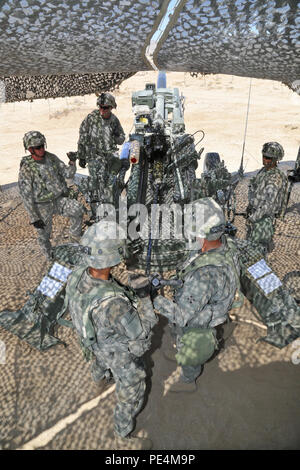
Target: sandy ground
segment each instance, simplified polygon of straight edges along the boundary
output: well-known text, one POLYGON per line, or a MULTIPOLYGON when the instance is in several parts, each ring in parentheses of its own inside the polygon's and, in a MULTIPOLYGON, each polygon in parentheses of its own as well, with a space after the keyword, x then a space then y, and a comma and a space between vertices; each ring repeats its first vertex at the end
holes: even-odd
MULTIPOLYGON (((225 346, 216 357, 207 363, 195 394, 171 394, 170 387, 178 378, 179 372, 176 363, 167 360, 164 353, 171 346, 171 338, 165 321, 161 318, 154 332, 152 350, 146 357, 149 375, 146 403, 137 420, 136 432, 152 439, 154 449, 188 450, 203 449, 300 449, 300 417, 299 402, 300 388, 299 339, 281 350, 259 340, 266 332, 254 315, 250 304, 246 302, 238 313, 240 321, 225 328, 225 346)), ((4 329, 0 327, 0 345, 5 346, 6 362, 0 361, 0 449, 111 449, 113 444, 113 411, 115 404, 114 387, 103 385, 97 387, 91 381, 88 364, 83 360, 73 331, 61 326, 57 336, 68 344, 67 349, 60 345, 43 353, 34 350, 4 329)), ((196 79, 182 73, 170 73, 167 78, 169 87, 177 86, 186 97, 185 121, 188 133, 203 129, 206 135, 202 144, 206 152, 215 151, 220 153, 230 171, 238 170, 242 150, 250 79, 227 76, 216 76, 196 79)), ((46 134, 49 150, 67 162, 66 151, 76 150, 79 125, 88 112, 95 108, 95 96, 91 96, 0 105, 0 185, 17 181, 20 158, 24 155, 21 139, 26 131, 36 129, 46 134)), ((26 292, 35 288, 47 270, 36 241, 36 235, 28 220, 15 187, 0 193, 0 215, 5 216, 0 226, 0 309, 19 309, 27 299, 26 292)), ((285 162, 295 160, 300 142, 299 97, 284 86, 275 82, 253 79, 245 155, 246 172, 261 168, 261 147, 265 141, 278 140, 286 151, 285 162)), ((274 252, 270 256, 270 264, 281 279, 288 271, 300 269, 299 246, 300 189, 298 184, 292 192, 288 217, 276 227, 274 252)), ((143 89, 146 82, 156 81, 156 73, 140 73, 126 81, 115 94, 118 102, 117 114, 127 134, 132 127, 131 92, 143 89)), ((249 173, 237 191, 238 211, 245 210, 249 173)), ((58 216, 54 222, 54 236, 59 237, 67 228, 67 220, 58 216)), ((245 221, 237 217, 238 237, 245 237, 245 221)), ((201 159, 198 172, 203 171, 201 159)))
MULTIPOLYGON (((185 97, 185 120, 187 132, 193 133, 202 128, 206 136, 199 147, 204 146, 203 157, 206 152, 219 152, 230 172, 238 169, 242 153, 245 128, 250 79, 225 75, 219 75, 194 78, 187 73, 173 72, 167 74, 167 86, 178 87, 185 97)), ((66 151, 76 150, 80 125, 85 116, 95 108, 95 94, 82 97, 62 98, 25 102, 0 104, 0 185, 17 181, 20 158, 25 154, 22 143, 23 134, 30 130, 39 130, 46 135, 49 150, 67 163, 66 151)), ((251 171, 261 167, 261 148, 264 142, 274 140, 280 142, 285 150, 284 160, 295 160, 300 142, 300 96, 278 82, 267 80, 252 79, 250 105, 244 159, 246 171, 251 171)), ((146 82, 157 82, 157 72, 140 72, 122 83, 119 90, 114 91, 118 105, 116 113, 128 137, 133 123, 133 116, 131 104, 131 95, 133 91, 143 90, 146 82)), ((199 177, 202 170, 203 156, 198 167, 199 177)), ((86 174, 86 170, 78 168, 78 172, 86 174)))

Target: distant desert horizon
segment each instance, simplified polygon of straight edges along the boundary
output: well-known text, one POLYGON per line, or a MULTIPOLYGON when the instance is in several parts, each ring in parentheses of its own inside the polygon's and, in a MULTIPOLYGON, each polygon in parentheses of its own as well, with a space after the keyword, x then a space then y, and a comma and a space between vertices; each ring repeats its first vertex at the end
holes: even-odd
MULTIPOLYGON (((268 141, 278 141, 283 146, 285 153, 283 161, 295 161, 300 143, 300 96, 281 83, 275 81, 249 78, 227 75, 212 75, 193 77, 188 73, 180 72, 167 72, 167 87, 177 87, 185 97, 185 120, 186 132, 192 134, 199 130, 203 130, 205 134, 203 141, 197 146, 197 150, 204 147, 197 171, 197 177, 201 175, 205 152, 218 152, 230 172, 237 171, 240 165, 244 138, 250 81, 251 89, 247 131, 245 143, 244 162, 245 171, 254 171, 262 166, 261 155, 262 145, 268 141)), ((46 137, 48 150, 67 163, 66 152, 77 149, 80 124, 87 114, 96 108, 96 94, 91 95, 0 104, 0 185, 17 182, 20 160, 25 154, 22 140, 25 133, 31 130, 40 130, 46 137)), ((132 91, 143 90, 148 82, 157 82, 157 72, 138 72, 138 73, 126 80, 113 93, 117 102, 117 109, 113 111, 119 118, 127 137, 132 130, 134 118, 131 102, 132 91)), ((77 172, 81 174, 88 174, 86 169, 78 167, 77 172)), ((197 133, 194 140, 197 142, 197 133)))

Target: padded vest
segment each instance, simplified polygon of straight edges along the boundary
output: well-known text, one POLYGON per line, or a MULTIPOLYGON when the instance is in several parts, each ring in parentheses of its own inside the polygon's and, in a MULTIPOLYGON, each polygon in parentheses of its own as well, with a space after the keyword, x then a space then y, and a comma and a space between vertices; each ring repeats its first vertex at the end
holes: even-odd
MULTIPOLYGON (((87 268, 86 266, 76 269, 72 274, 72 282, 67 284, 65 300, 61 315, 65 313, 70 298, 75 299, 83 315, 82 319, 83 323, 82 342, 85 347, 88 347, 95 343, 97 339, 91 316, 92 310, 106 300, 115 297, 121 297, 124 299, 129 300, 133 305, 138 302, 135 295, 133 292, 121 285, 113 278, 111 284, 101 283, 91 288, 92 289, 88 292, 81 293, 78 289, 78 285, 84 272, 87 268)), ((111 329, 107 328, 103 328, 100 335, 104 338, 110 336, 112 333, 111 329)))
MULTIPOLYGON (((49 191, 46 184, 41 175, 39 168, 39 164, 35 162, 33 158, 32 157, 27 155, 28 156, 23 157, 21 161, 20 168, 23 164, 27 164, 30 170, 31 174, 33 178, 36 177, 40 182, 43 193, 42 195, 37 202, 37 203, 41 203, 50 201, 54 199, 54 195, 52 191, 49 191)), ((50 159, 57 174, 59 175, 59 169, 55 160, 55 158, 54 160, 48 152, 47 154, 50 159)), ((61 180, 66 189, 67 187, 65 182, 62 177, 61 180)))
POLYGON ((234 243, 231 239, 226 237, 225 251, 221 252, 215 251, 214 252, 210 251, 201 254, 195 259, 185 268, 180 271, 179 272, 176 277, 183 280, 186 276, 188 274, 202 267, 210 265, 215 266, 224 266, 225 263, 230 266, 234 274, 236 281, 237 285, 236 294, 238 294, 238 298, 233 301, 231 308, 236 308, 242 306, 244 301, 244 296, 241 291, 240 284, 240 277, 236 266, 233 258, 233 254, 238 252, 234 243))

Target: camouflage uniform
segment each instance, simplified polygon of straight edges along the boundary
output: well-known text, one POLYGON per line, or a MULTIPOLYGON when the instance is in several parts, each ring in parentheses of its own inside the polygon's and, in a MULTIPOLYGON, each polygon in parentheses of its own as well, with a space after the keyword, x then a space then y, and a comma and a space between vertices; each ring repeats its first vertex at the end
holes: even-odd
MULTIPOLYGON (((219 247, 203 252, 195 251, 186 261, 177 275, 183 282, 183 286, 175 291, 174 302, 161 296, 157 297, 154 301, 154 307, 163 315, 167 317, 175 330, 176 344, 179 354, 183 346, 183 336, 193 329, 199 330, 200 336, 204 330, 210 330, 213 346, 212 351, 217 347, 215 327, 227 321, 227 313, 232 306, 239 283, 239 274, 240 270, 237 252, 233 241, 223 236, 222 243, 219 247)), ((220 240, 225 226, 225 219, 221 207, 211 198, 203 198, 193 202, 194 207, 203 210, 201 224, 195 227, 195 236, 209 241, 220 240)), ((201 353, 198 357, 199 361, 197 364, 197 351, 196 354, 196 362, 192 365, 182 365, 181 382, 194 382, 201 372, 203 363, 209 358, 200 361, 201 353)))
MULTIPOLYGON (((176 291, 174 297, 174 302, 159 295, 154 301, 154 306, 163 315, 167 317, 169 321, 173 326, 176 337, 176 347, 180 351, 182 335, 192 328, 198 328, 202 329, 213 328, 223 323, 227 320, 227 313, 231 308, 235 295, 237 287, 237 282, 235 273, 231 265, 226 262, 224 254, 226 249, 224 245, 222 247, 203 253, 199 253, 188 260, 179 275, 184 281, 183 287, 176 291), (185 275, 185 271, 191 268, 193 263, 196 267, 197 260, 206 264, 204 266, 189 272, 185 275), (218 256, 218 265, 214 265, 214 259, 217 253, 223 257, 222 265, 218 256)), ((202 364, 199 364, 198 367, 182 366, 182 380, 188 382, 195 380, 201 372, 202 364)), ((239 272, 239 266, 238 259, 235 257, 234 262, 239 272)))
POLYGON ((271 244, 275 229, 275 217, 280 213, 287 183, 287 178, 283 172, 276 167, 269 170, 262 168, 255 177, 250 180, 250 184, 248 192, 248 197, 249 203, 247 211, 250 214, 247 220, 247 239, 252 242, 262 244, 267 251, 270 250, 271 244))
POLYGON ((72 320, 84 347, 93 352, 95 359, 92 369, 93 378, 99 380, 112 373, 116 383, 117 404, 115 410, 115 432, 118 436, 125 437, 134 429, 134 418, 141 408, 143 403, 145 390, 145 379, 146 375, 141 357, 150 347, 152 327, 156 324, 157 320, 150 297, 138 299, 132 290, 120 284, 112 277, 108 280, 103 280, 92 277, 89 273, 88 265, 100 269, 108 265, 112 266, 121 261, 122 246, 112 246, 113 238, 99 241, 99 237, 110 223, 103 220, 89 228, 81 240, 82 245, 92 247, 91 255, 86 255, 85 264, 78 267, 69 277, 66 290, 66 296, 72 320))
POLYGON ((42 161, 35 161, 30 155, 22 158, 19 173, 19 191, 25 207, 29 215, 31 224, 41 219, 45 223, 45 228, 37 228, 38 241, 44 254, 49 258, 51 250, 50 238, 52 226, 52 215, 57 214, 69 217, 71 221, 70 233, 72 237, 78 238, 81 234, 81 227, 83 215, 83 208, 79 203, 64 196, 67 191, 67 186, 65 178, 73 178, 76 171, 76 165, 67 166, 56 156, 46 151, 42 161))
POLYGON ((100 378, 105 377, 110 369, 116 382, 117 404, 115 410, 115 430, 117 434, 123 437, 127 436, 134 428, 133 418, 141 409, 144 399, 146 374, 140 357, 150 348, 151 329, 157 321, 155 316, 150 298, 143 300, 136 309, 133 302, 124 294, 125 290, 112 278, 108 281, 92 278, 89 274, 87 269, 78 268, 78 270, 71 274, 68 284, 68 289, 72 294, 69 299, 69 308, 72 319, 78 334, 82 337, 84 327, 83 318, 89 310, 96 334, 96 342, 90 346, 96 358, 93 374, 100 378), (81 307, 80 297, 92 292, 96 295, 92 305, 88 304, 85 312, 81 307))
MULTIPOLYGON (((81 124, 79 133, 78 150, 77 154, 79 159, 87 162, 90 176, 94 177, 97 176, 98 182, 101 186, 101 191, 112 181, 106 181, 110 174, 108 159, 117 151, 117 145, 122 145, 125 139, 125 134, 118 118, 112 114, 105 120, 101 115, 99 109, 96 109, 87 116, 81 124)), ((114 97, 108 93, 102 93, 97 100, 97 106, 104 105, 116 108, 116 103, 114 97)))

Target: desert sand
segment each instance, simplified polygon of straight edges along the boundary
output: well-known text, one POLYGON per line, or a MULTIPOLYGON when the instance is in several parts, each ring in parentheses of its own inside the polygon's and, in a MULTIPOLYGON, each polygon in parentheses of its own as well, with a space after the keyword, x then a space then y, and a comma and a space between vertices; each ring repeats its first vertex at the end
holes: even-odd
MULTIPOLYGON (((222 75, 212 75, 194 78, 189 73, 167 72, 167 87, 178 87, 180 92, 185 96, 185 120, 187 132, 194 133, 201 128, 205 133, 205 138, 197 148, 205 147, 196 174, 201 174, 205 152, 219 152, 229 171, 233 172, 239 168, 244 138, 250 78, 222 75)), ((17 181, 20 158, 25 155, 22 140, 24 133, 30 130, 38 130, 45 134, 49 150, 67 163, 66 151, 76 150, 80 125, 85 116, 95 108, 96 98, 94 94, 81 97, 75 97, 0 104, 0 185, 17 181)), ((261 149, 264 142, 275 140, 283 145, 285 152, 284 161, 295 160, 300 142, 300 96, 281 83, 268 80, 252 79, 248 122, 244 158, 245 171, 257 170, 261 165, 261 149)), ((145 83, 157 81, 157 72, 139 72, 121 84, 120 88, 114 92, 118 103, 115 113, 119 118, 127 136, 132 129, 133 117, 131 102, 131 92, 144 89, 145 83)), ((87 174, 87 171, 79 167, 77 172, 87 174)))
MULTIPOLYGON (((300 338, 281 350, 260 340, 267 332, 249 302, 245 301, 242 308, 234 312, 233 321, 224 326, 225 343, 216 356, 205 365, 204 373, 198 380, 198 390, 193 394, 171 394, 170 387, 179 377, 179 368, 164 355, 173 343, 166 322, 161 316, 154 332, 151 352, 145 356, 149 375, 145 406, 137 418, 136 433, 152 438, 154 450, 249 449, 299 449, 300 439, 299 397, 300 393, 300 338)), ((92 382, 89 370, 90 364, 84 361, 75 332, 61 325, 56 334, 67 346, 59 345, 44 352, 37 351, 5 329, 0 327, 0 406, 0 449, 97 449, 107 450, 113 447, 113 415, 116 398, 113 385, 102 383, 98 386, 92 382)), ((167 84, 180 90, 186 96, 185 117, 187 133, 203 129, 206 137, 198 148, 204 145, 204 152, 219 152, 231 172, 239 168, 243 144, 250 79, 220 75, 195 78, 183 73, 167 73, 167 84)), ((95 94, 83 97, 63 98, 30 102, 0 104, 0 185, 17 181, 19 162, 24 153, 22 142, 24 132, 38 129, 46 135, 49 150, 67 162, 66 152, 76 148, 80 123, 95 106, 95 94)), ((48 270, 36 240, 36 233, 30 223, 15 186, 0 193, 0 310, 16 311, 28 300, 28 291, 33 291, 48 270)), ((284 167, 290 167, 296 157, 300 141, 300 97, 280 83, 253 79, 245 151, 246 176, 237 187, 237 210, 245 210, 250 173, 261 167, 261 148, 265 141, 278 140, 285 148, 284 167)), ((298 183, 292 191, 288 212, 284 221, 278 221, 275 236, 275 247, 268 261, 281 280, 287 272, 300 269, 299 247, 300 207, 300 188, 298 183)), ((132 126, 131 92, 144 89, 145 82, 156 82, 157 74, 141 72, 127 80, 114 92, 118 105, 116 112, 128 136, 132 126)), ((57 215, 54 219, 53 244, 61 243, 68 231, 68 220, 57 215)), ((245 220, 241 217, 236 217, 239 238, 245 238, 245 220)), ((197 172, 200 177, 204 158, 202 157, 197 172)), ((79 173, 88 173, 79 167, 79 173)))

